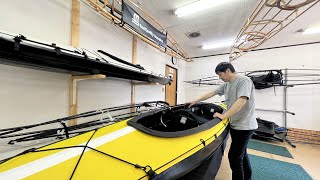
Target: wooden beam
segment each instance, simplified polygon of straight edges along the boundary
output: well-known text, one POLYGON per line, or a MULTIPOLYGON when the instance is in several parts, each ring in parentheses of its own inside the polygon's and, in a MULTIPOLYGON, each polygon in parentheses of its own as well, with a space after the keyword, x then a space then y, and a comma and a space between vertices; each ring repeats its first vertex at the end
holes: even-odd
MULTIPOLYGON (((191 61, 187 54, 182 48, 174 39, 169 33, 168 36, 168 42, 174 47, 170 47, 169 43, 167 48, 162 47, 152 41, 146 37, 140 34, 133 29, 129 26, 125 24, 123 26, 119 26, 121 27, 130 33, 131 33, 136 36, 150 45, 167 54, 174 57, 187 61, 191 61), (177 49, 177 52, 176 50, 172 49, 177 49)), ((120 17, 118 16, 121 16, 121 12, 118 12, 116 8, 115 10, 113 5, 114 4, 105 6, 98 3, 97 4, 97 0, 86 0, 85 2, 92 8, 104 17, 115 24, 115 25, 119 25, 122 22, 120 17), (104 9, 107 7, 112 10, 114 9, 114 11, 118 13, 118 15, 111 14, 108 10, 104 9)), ((156 23, 154 18, 147 14, 139 7, 134 3, 131 0, 130 3, 134 4, 140 10, 149 18, 155 23, 158 24, 156 23)), ((163 30, 165 28, 160 28, 163 30)), ((161 27, 160 24, 158 25, 161 27)), ((115 2, 114 0, 113 3, 115 2)))
POLYGON ((75 47, 79 47, 79 33, 80 15, 80 1, 78 0, 72 0, 72 4, 71 19, 71 45, 75 47))
POLYGON ((133 82, 131 83, 133 86, 144 85, 160 85, 162 84, 156 83, 142 82, 133 82))
MULTIPOLYGON (((75 89, 75 85, 73 79, 71 77, 73 76, 71 75, 69 82, 69 116, 71 116, 77 114, 77 106, 74 102, 74 96, 76 91, 75 89)), ((75 119, 68 122, 69 126, 71 126, 76 125, 76 121, 75 119)))
POLYGON ((106 75, 100 74, 96 74, 94 75, 90 75, 76 76, 72 76, 72 79, 78 80, 93 79, 101 79, 106 78, 106 75))
MULTIPOLYGON (((77 114, 78 98, 78 81, 90 79, 102 79, 106 78, 106 75, 98 74, 97 75, 93 75, 77 76, 70 76, 69 85, 69 116, 75 115, 77 114)), ((69 121, 69 126, 72 126, 77 124, 77 120, 75 119, 69 121)))
MULTIPOLYGON (((79 32, 80 12, 80 1, 78 0, 72 0, 71 15, 71 45, 75 47, 79 47, 79 32)), ((74 81, 73 77, 71 74, 69 81, 69 116, 76 115, 77 113, 77 99, 78 85, 76 81, 74 81)), ((72 126, 77 124, 76 119, 69 121, 69 126, 72 126)))
POLYGON ((133 64, 137 64, 137 36, 133 35, 132 48, 132 62, 133 64))
MULTIPOLYGON (((133 35, 132 46, 132 64, 137 64, 137 36, 133 35)), ((134 105, 135 103, 135 88, 134 83, 135 82, 131 81, 131 105, 134 105)), ((133 108, 132 107, 131 112, 134 112, 135 109, 133 108)))

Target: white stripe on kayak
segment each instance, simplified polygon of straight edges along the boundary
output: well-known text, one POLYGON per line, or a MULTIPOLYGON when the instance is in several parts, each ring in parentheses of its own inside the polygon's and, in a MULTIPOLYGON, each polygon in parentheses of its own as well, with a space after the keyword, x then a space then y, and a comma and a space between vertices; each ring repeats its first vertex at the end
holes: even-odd
MULTIPOLYGON (((70 159, 81 154, 83 150, 83 148, 70 148, 72 149, 67 149, 51 155, 31 162, 17 167, 6 171, 1 173, 0 174, 0 179, 21 179, 29 176, 34 174, 51 167, 65 161, 70 159)), ((132 127, 128 126, 117 131, 113 132, 92 140, 88 143, 88 146, 95 148, 102 145, 107 143, 136 130, 132 127)), ((80 144, 80 145, 84 145, 87 143, 82 143, 84 144, 80 144)), ((90 150, 91 149, 87 149, 86 151, 90 150)))

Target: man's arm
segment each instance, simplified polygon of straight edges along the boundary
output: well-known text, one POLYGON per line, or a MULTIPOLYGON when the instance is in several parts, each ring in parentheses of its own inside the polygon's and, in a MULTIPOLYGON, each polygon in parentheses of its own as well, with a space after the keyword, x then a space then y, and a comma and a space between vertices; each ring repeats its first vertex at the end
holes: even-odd
POLYGON ((230 117, 239 111, 246 103, 248 98, 244 96, 240 96, 242 97, 239 97, 236 101, 230 108, 230 109, 223 114, 219 113, 215 113, 213 116, 213 117, 217 117, 221 119, 229 118, 230 117))
POLYGON ((206 94, 205 94, 197 99, 193 101, 191 101, 189 107, 188 105, 189 108, 198 102, 208 99, 216 95, 213 91, 211 92, 210 92, 206 94))

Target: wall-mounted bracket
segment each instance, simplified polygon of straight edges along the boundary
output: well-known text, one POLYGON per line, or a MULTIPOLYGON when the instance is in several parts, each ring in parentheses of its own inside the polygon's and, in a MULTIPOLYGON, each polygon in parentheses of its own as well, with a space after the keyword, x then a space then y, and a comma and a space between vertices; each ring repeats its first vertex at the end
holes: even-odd
MULTIPOLYGON (((78 81, 84 80, 95 79, 105 79, 106 77, 106 75, 98 74, 94 75, 90 75, 76 76, 72 75, 70 76, 69 87, 69 114, 70 116, 75 115, 77 114, 78 100, 78 81)), ((76 119, 69 121, 69 126, 72 126, 77 124, 77 123, 76 119)))

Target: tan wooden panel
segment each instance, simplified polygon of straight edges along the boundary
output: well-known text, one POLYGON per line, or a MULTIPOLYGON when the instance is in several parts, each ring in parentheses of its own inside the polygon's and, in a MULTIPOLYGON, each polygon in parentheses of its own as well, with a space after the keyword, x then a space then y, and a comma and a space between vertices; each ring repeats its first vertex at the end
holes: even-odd
POLYGON ((165 86, 165 101, 169 103, 172 106, 177 104, 177 71, 176 69, 171 67, 167 65, 166 68, 166 76, 169 76, 170 73, 173 77, 173 80, 171 84, 165 86))
POLYGON ((75 47, 79 47, 79 40, 80 18, 80 1, 78 0, 72 0, 72 4, 71 17, 72 15, 71 22, 71 45, 75 47))
MULTIPOLYGON (((132 43, 132 64, 137 64, 137 38, 134 34, 133 36, 132 43)), ((135 103, 135 86, 133 81, 131 81, 131 105, 134 105, 135 103)), ((131 112, 134 112, 135 110, 135 108, 131 108, 131 112)))

